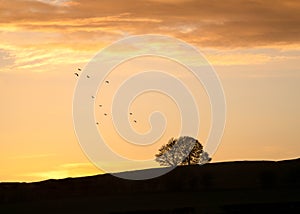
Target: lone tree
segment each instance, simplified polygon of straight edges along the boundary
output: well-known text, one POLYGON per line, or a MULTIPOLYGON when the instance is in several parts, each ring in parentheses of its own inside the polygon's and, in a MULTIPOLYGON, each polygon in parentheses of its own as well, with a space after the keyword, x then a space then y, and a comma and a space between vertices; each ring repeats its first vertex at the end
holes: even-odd
POLYGON ((189 165, 199 164, 205 159, 207 163, 211 160, 208 156, 208 153, 204 152, 203 151, 203 147, 199 141, 191 137, 185 136, 181 137, 177 138, 179 139, 173 138, 171 138, 168 142, 168 143, 164 145, 159 149, 159 153, 155 155, 156 159, 155 159, 160 165, 165 166, 189 165))

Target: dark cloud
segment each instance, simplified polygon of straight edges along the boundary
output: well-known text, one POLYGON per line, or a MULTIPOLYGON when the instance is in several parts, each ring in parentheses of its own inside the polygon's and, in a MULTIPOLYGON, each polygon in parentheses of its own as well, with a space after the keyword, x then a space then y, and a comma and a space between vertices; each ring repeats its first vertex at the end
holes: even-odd
POLYGON ((13 1, 2 1, 0 8, 1 12, 0 17, 1 24, 11 24, 28 29, 35 30, 44 30, 61 31, 63 35, 69 32, 92 32, 91 34, 107 32, 116 33, 116 32, 133 34, 154 33, 161 33, 175 36, 200 45, 212 47, 220 46, 225 47, 270 45, 285 44, 299 44, 300 40, 300 2, 296 0, 292 1, 266 0, 229 0, 225 1, 209 0, 186 0, 188 1, 146 0, 142 1, 136 0, 116 0, 112 1, 108 0, 97 1, 91 0, 78 0, 62 4, 56 5, 35 1, 24 1, 17 0, 13 1))

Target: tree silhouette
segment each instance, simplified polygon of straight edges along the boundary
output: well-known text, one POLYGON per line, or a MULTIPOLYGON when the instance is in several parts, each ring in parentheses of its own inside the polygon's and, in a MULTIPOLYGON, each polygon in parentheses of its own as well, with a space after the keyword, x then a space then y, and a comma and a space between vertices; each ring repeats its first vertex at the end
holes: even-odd
POLYGON ((162 166, 168 166, 187 165, 191 165, 204 163, 209 162, 211 159, 206 152, 203 152, 203 147, 199 141, 191 137, 187 136, 186 136, 181 137, 177 138, 179 139, 173 138, 170 139, 167 144, 163 145, 162 146, 159 150, 158 154, 155 155, 156 159, 155 160, 162 166))
POLYGON ((200 155, 199 164, 202 164, 200 165, 210 162, 212 159, 208 156, 210 155, 206 152, 202 152, 200 155))
POLYGON ((173 138, 171 138, 166 145, 161 145, 163 146, 159 149, 159 153, 155 155, 156 157, 156 159, 155 160, 161 164, 159 165, 166 166, 175 166, 179 164, 181 162, 179 156, 177 155, 175 155, 174 148, 177 141, 177 139, 173 138))

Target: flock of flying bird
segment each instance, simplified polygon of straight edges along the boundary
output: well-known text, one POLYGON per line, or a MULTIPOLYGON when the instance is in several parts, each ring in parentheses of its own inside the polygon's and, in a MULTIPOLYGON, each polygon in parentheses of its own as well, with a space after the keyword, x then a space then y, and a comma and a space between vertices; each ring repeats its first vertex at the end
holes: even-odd
MULTIPOLYGON (((79 77, 79 73, 77 72, 73 73, 78 77, 79 77)), ((107 80, 104 82, 107 84, 111 83, 107 80)), ((87 74, 86 78, 90 78, 89 74, 88 76, 87 74)), ((92 99, 93 99, 96 97, 92 95, 92 97, 91 95, 92 99)), ((129 115, 133 115, 132 111, 131 113, 130 111, 129 115)), ((132 121, 135 123, 137 123, 137 121, 135 120, 132 121)), ((102 104, 99 104, 99 107, 102 107, 102 104)), ((104 113, 104 116, 107 116, 107 113, 104 113)), ((96 122, 96 125, 99 125, 99 122, 96 122)), ((78 71, 81 71, 80 67, 79 69, 78 67, 78 71)))

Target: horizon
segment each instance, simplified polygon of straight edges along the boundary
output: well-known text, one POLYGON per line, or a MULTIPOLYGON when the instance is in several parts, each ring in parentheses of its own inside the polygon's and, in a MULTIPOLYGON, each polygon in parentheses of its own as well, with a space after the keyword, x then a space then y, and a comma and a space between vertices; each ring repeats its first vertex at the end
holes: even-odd
MULTIPOLYGON (((135 169, 128 171, 122 171, 111 173, 108 172, 104 173, 94 174, 82 176, 67 177, 57 178, 49 178, 44 180, 24 181, 0 181, 0 184, 15 183, 26 183, 24 184, 38 183, 51 180, 56 180, 56 181, 68 179, 77 179, 93 177, 98 176, 107 175, 111 175, 112 177, 116 177, 121 179, 123 180, 127 180, 115 175, 116 174, 125 174, 139 172, 155 170, 162 170, 165 168, 173 168, 169 166, 161 166, 159 167, 151 168, 139 169, 135 169)), ((227 161, 221 162, 205 163, 210 165, 219 164, 236 163, 234 164, 243 163, 247 163, 254 162, 258 163, 269 162, 275 163, 287 161, 300 161, 300 157, 297 158, 273 161, 274 160, 247 160, 227 161)), ((204 165, 197 164, 193 164, 191 165, 179 165, 174 168, 174 169, 178 167, 200 167, 204 165)), ((169 171, 164 175, 171 174, 173 170, 169 171)), ((148 180, 156 179, 158 177, 147 179, 148 180)))
MULTIPOLYGON (((1 100, 0 119, 0 182, 30 182, 71 177, 80 177, 108 173, 96 167, 86 154, 77 138, 72 115, 74 94, 81 75, 85 72, 91 59, 102 49, 129 36, 152 34, 163 35, 176 38, 194 46, 199 50, 213 67, 222 84, 226 100, 226 124, 223 136, 216 153, 212 155, 212 163, 239 161, 280 161, 298 159, 300 155, 299 133, 300 121, 300 41, 299 16, 300 2, 291 0, 280 2, 258 0, 250 1, 208 2, 204 0, 182 0, 110 1, 57 0, 53 1, 39 0, 33 1, 12 0, 0 2, 0 40, 0 96, 1 100), (79 72, 79 78, 73 74, 79 72)), ((133 169, 158 167, 157 163, 139 163, 154 157, 161 145, 166 143, 172 137, 179 138, 181 125, 180 110, 174 100, 165 97, 158 93, 146 93, 134 101, 130 109, 133 113, 130 124, 136 132, 145 133, 152 128, 148 116, 158 108, 169 120, 164 134, 156 144, 152 144, 146 149, 130 145, 115 132, 108 106, 112 105, 115 90, 119 88, 124 78, 136 74, 142 66, 147 66, 151 70, 158 70, 162 67, 171 69, 174 76, 187 83, 194 94, 195 103, 199 105, 200 118, 197 139, 205 146, 212 121, 209 99, 204 87, 197 87, 192 75, 185 74, 188 69, 175 61, 147 56, 121 64, 108 77, 110 82, 101 86, 95 98, 95 116, 99 122, 97 129, 111 148, 119 154, 129 159, 137 160, 135 165, 113 161, 104 164, 115 170, 133 169)), ((173 91, 177 92, 176 88, 169 84, 173 91)), ((193 119, 193 115, 188 114, 188 119, 193 119)), ((191 124, 187 131, 194 128, 191 124)), ((130 50, 118 50, 122 53, 130 50)))

